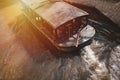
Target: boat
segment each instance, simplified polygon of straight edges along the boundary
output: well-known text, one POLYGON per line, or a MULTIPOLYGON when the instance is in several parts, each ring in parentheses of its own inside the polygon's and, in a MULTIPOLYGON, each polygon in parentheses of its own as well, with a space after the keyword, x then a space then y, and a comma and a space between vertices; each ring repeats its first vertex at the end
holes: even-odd
POLYGON ((48 0, 30 0, 32 1, 26 0, 21 0, 22 8, 22 10, 24 14, 33 25, 49 40, 52 44, 53 45, 59 50, 67 52, 74 51, 80 49, 81 45, 83 45, 85 44, 93 38, 95 34, 95 30, 92 26, 88 24, 88 19, 89 13, 72 5, 66 2, 62 1, 58 1, 52 2, 48 0))

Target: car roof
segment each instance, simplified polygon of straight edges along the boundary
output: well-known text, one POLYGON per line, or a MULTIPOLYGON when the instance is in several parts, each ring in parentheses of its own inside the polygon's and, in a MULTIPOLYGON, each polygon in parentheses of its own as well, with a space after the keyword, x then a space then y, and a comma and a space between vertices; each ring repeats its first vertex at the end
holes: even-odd
POLYGON ((33 4, 35 4, 34 2, 36 2, 36 5, 37 6, 31 6, 32 9, 35 10, 36 13, 46 21, 48 22, 46 23, 48 23, 55 29, 67 22, 78 17, 84 16, 89 14, 88 13, 76 7, 75 7, 72 5, 62 1, 60 2, 54 2, 54 3, 47 0, 35 0, 34 1, 33 4), (40 4, 40 1, 42 2, 42 4, 40 4), (38 3, 36 1, 39 1, 38 3))

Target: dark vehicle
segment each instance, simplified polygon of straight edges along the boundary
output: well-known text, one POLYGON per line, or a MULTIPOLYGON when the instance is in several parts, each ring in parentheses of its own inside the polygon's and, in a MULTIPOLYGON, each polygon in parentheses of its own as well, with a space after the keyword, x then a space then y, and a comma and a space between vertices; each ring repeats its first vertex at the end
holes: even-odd
POLYGON ((88 41, 93 37, 95 33, 95 29, 86 23, 88 23, 88 13, 65 2, 51 2, 48 0, 30 0, 32 1, 26 0, 21 0, 22 5, 23 7, 23 11, 25 15, 31 22, 52 44, 58 49, 64 51, 73 51, 79 49, 79 47, 83 44, 84 44, 88 41))

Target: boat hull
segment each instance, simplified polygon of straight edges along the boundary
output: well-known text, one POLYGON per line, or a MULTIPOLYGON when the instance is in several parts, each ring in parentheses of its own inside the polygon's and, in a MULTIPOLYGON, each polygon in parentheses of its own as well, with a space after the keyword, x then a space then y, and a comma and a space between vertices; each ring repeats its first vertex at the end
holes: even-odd
POLYGON ((73 39, 68 41, 68 42, 61 44, 63 45, 56 44, 56 46, 58 49, 66 52, 78 50, 82 49, 84 46, 89 45, 94 37, 94 36, 96 32, 94 28, 92 26, 88 25, 80 32, 79 41, 78 39, 78 44, 76 47, 75 40, 73 39), (69 44, 68 45, 68 43, 69 43, 69 44))

